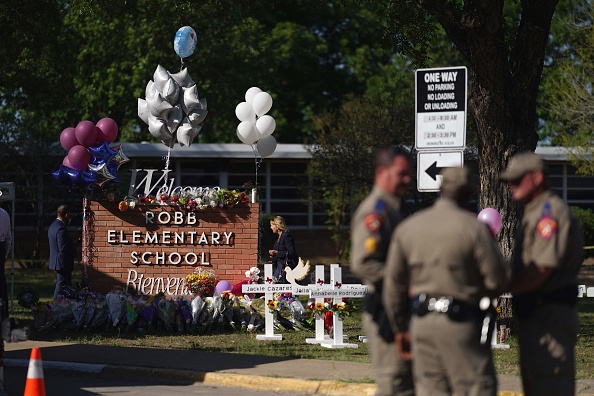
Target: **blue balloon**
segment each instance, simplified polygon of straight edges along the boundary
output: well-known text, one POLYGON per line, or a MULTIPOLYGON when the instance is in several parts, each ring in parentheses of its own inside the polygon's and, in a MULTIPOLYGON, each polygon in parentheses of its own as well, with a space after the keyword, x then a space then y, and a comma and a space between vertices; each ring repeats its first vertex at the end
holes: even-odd
POLYGON ((69 168, 63 165, 61 165, 59 170, 52 173, 53 176, 62 184, 68 186, 72 186, 88 190, 92 190, 94 184, 98 176, 93 172, 89 171, 85 171, 74 169, 69 168))
POLYGON ((110 162, 114 157, 117 153, 117 151, 113 150, 105 140, 100 146, 96 147, 88 147, 91 154, 91 159, 90 164, 95 165, 99 165, 104 163, 106 164, 110 162))
POLYGON ((191 55, 194 51, 196 47, 197 43, 197 38, 196 33, 192 27, 188 26, 184 26, 177 31, 175 35, 174 42, 174 50, 181 58, 185 58, 191 55))

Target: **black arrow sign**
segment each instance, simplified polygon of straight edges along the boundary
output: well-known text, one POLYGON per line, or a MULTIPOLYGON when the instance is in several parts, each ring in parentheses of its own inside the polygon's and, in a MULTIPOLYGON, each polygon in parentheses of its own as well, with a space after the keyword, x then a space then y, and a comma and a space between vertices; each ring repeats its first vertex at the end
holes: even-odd
POLYGON ((440 173, 441 170, 445 168, 446 167, 439 167, 437 166, 437 162, 436 161, 426 169, 425 172, 435 181, 437 180, 436 176, 440 173))

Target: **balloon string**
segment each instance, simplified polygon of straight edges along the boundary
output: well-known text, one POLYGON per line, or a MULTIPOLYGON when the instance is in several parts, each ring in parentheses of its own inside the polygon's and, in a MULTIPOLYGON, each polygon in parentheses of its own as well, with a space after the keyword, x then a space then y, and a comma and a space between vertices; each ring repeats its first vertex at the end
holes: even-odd
POLYGON ((257 146, 256 145, 252 145, 252 149, 254 153, 255 159, 255 185, 258 186, 258 170, 261 165, 262 161, 262 158, 258 159, 259 154, 257 150, 257 146))
POLYGON ((184 69, 185 65, 183 60, 184 59, 180 57, 180 71, 182 71, 184 69))
POLYGON ((168 146, 168 150, 167 154, 165 158, 165 169, 164 180, 165 184, 167 183, 168 179, 168 173, 170 172, 166 172, 169 170, 170 160, 171 148, 172 147, 168 146))
POLYGON ((89 221, 89 214, 88 212, 89 208, 88 197, 88 193, 86 190, 83 199, 83 224, 82 237, 84 242, 83 245, 83 282, 85 285, 88 280, 88 276, 87 267, 89 264, 89 251, 90 247, 89 240, 89 229, 88 225, 89 221))

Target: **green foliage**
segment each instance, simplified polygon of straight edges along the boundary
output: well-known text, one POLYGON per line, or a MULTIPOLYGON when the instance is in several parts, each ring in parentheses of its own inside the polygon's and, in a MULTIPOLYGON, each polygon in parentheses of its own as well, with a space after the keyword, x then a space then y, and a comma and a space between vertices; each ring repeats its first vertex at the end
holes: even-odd
POLYGON ((577 218, 580 224, 583 233, 585 246, 594 246, 594 211, 587 209, 581 208, 576 206, 572 206, 571 209, 577 218))
POLYGON ((406 74, 390 74, 391 84, 380 87, 380 78, 370 85, 377 100, 353 97, 343 104, 338 112, 329 113, 313 118, 319 128, 316 137, 316 144, 312 150, 313 158, 308 168, 308 174, 314 185, 323 186, 317 193, 328 215, 328 225, 333 234, 338 258, 342 257, 346 250, 351 215, 373 185, 375 154, 379 148, 391 145, 413 145, 412 133, 414 126, 413 95, 408 96, 405 92, 412 92, 412 73, 406 74))

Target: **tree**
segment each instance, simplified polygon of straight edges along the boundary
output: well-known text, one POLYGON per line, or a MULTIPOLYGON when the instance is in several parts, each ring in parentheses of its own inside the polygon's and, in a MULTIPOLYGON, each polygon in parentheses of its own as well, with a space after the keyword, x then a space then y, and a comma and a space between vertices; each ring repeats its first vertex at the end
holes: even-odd
POLYGON ((547 97, 548 101, 546 104, 555 120, 559 133, 557 141, 568 149, 568 156, 579 173, 586 174, 594 174, 594 132, 594 98, 592 90, 591 77, 594 72, 594 21, 592 17, 594 10, 594 3, 585 1, 575 8, 575 12, 571 21, 566 25, 567 33, 567 40, 564 51, 559 58, 557 78, 551 81, 550 93, 547 97))
POLYGON ((468 62, 470 82, 469 111, 477 130, 480 179, 481 185, 480 199, 481 207, 492 207, 498 210, 505 222, 499 236, 504 254, 509 257, 521 207, 512 201, 505 184, 499 182, 498 176, 514 153, 525 151, 534 151, 539 138, 536 131, 537 123, 536 102, 551 22, 558 0, 522 0, 520 12, 516 13, 514 7, 506 7, 505 0, 491 1, 470 0, 445 2, 438 0, 419 0, 419 4, 438 21, 456 47, 468 62))
MULTIPOLYGON (((328 215, 328 227, 332 231, 338 257, 343 258, 348 246, 351 215, 361 201, 370 191, 374 180, 375 154, 379 148, 389 145, 400 145, 413 142, 414 118, 414 101, 412 72, 408 75, 400 71, 394 74, 385 73, 383 78, 376 76, 376 82, 370 82, 369 96, 348 98, 338 111, 313 117, 317 126, 316 143, 312 149, 312 160, 308 168, 308 174, 313 185, 323 187, 311 190, 316 193, 328 215)), ((386 69, 400 70, 394 67, 386 69)))

